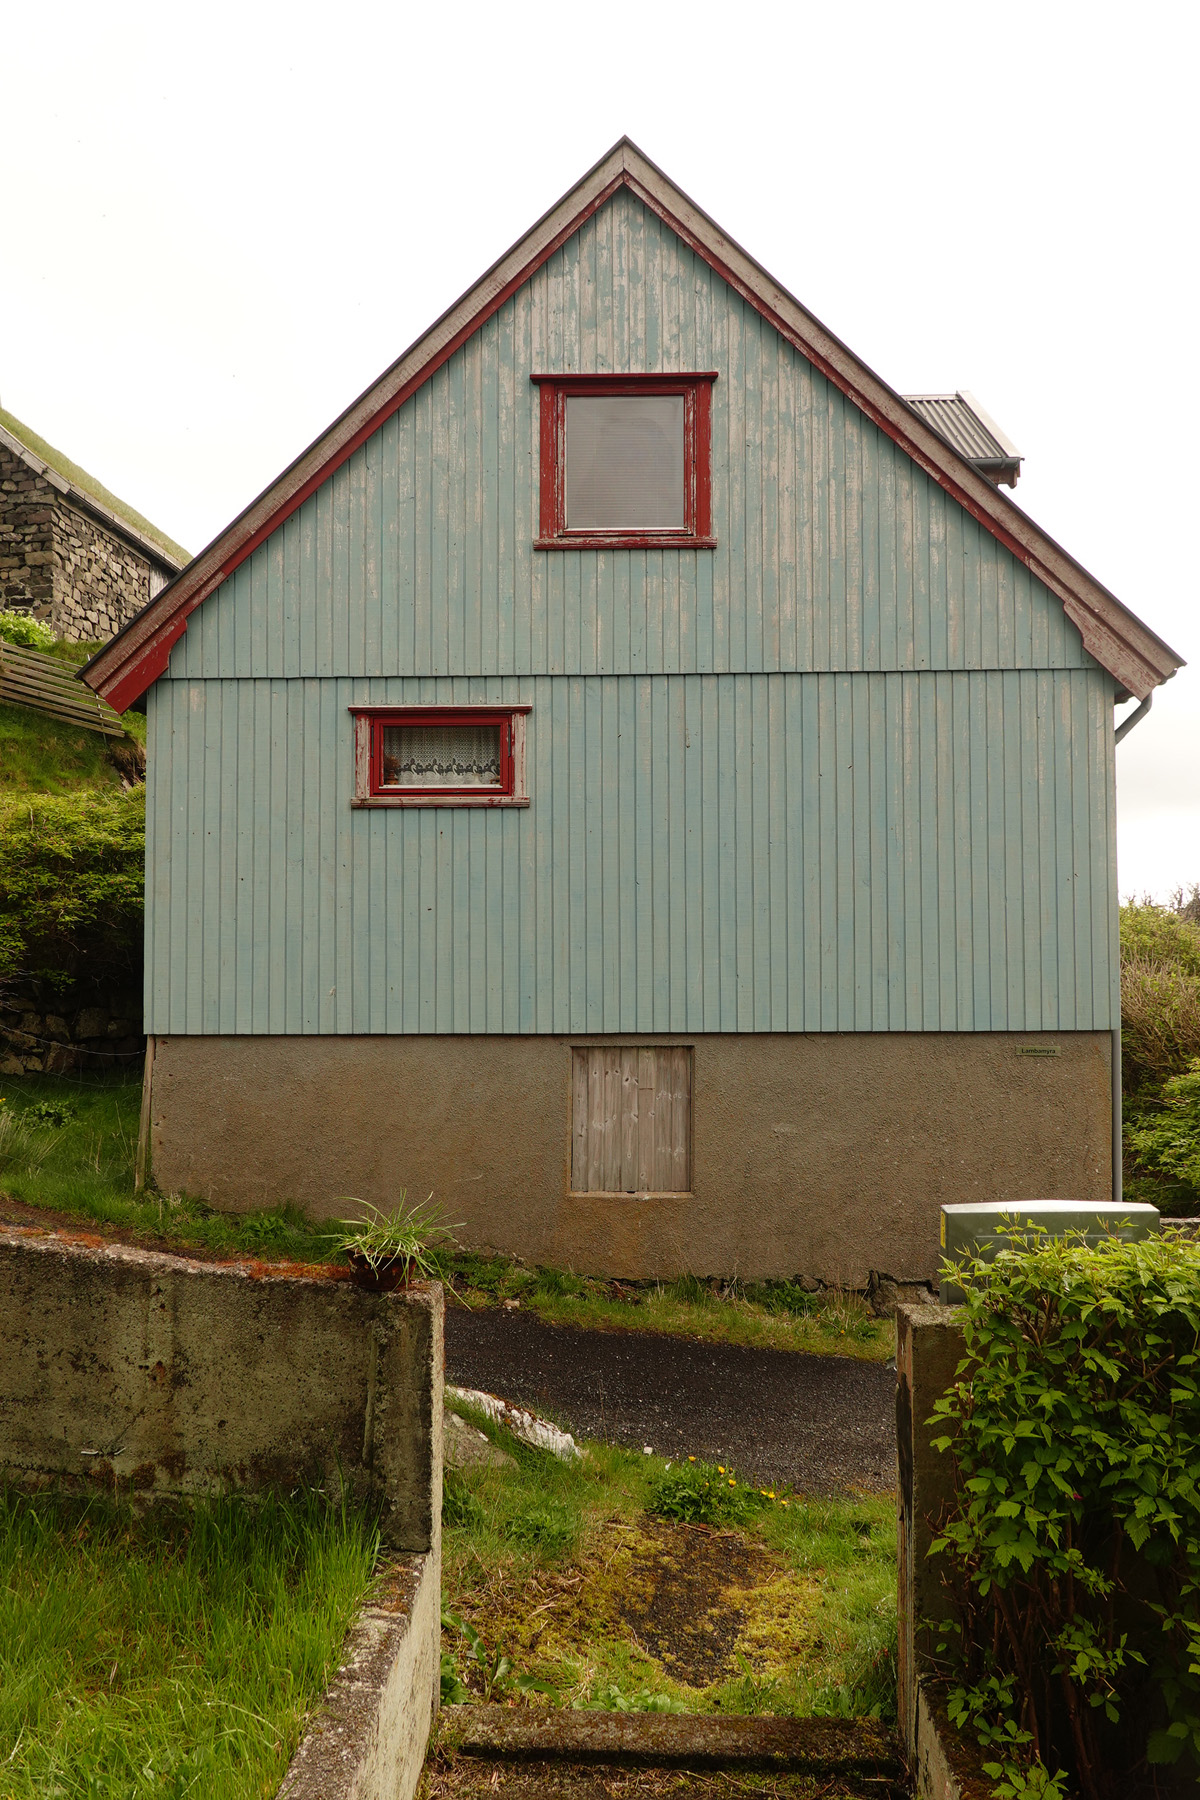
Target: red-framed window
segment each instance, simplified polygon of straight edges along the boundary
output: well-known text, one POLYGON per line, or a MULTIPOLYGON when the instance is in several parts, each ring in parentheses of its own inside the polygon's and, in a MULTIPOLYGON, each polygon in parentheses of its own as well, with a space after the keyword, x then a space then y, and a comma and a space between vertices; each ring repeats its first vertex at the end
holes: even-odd
POLYGON ((525 721, 529 705, 449 707, 410 706, 350 708, 355 721, 355 804, 363 806, 519 806, 528 804, 525 776, 525 721))
POLYGON ((716 372, 665 375, 532 375, 541 395, 539 536, 535 546, 542 549, 664 546, 712 548, 711 465, 711 394, 716 372))

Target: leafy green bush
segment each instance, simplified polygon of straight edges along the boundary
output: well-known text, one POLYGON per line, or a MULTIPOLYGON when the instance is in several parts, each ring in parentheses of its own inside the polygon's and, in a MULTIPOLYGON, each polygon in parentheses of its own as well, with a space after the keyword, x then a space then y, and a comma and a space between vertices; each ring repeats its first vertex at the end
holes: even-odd
POLYGON ((661 1517, 687 1523, 700 1523, 720 1526, 740 1523, 745 1519, 752 1505, 751 1491, 744 1485, 739 1484, 734 1473, 723 1467, 689 1459, 672 1465, 652 1484, 647 1505, 648 1511, 661 1517))
POLYGON ((1164 1084, 1160 1101, 1149 1110, 1142 1110, 1127 1130, 1127 1140, 1140 1165, 1154 1174, 1180 1184, 1185 1191, 1185 1198, 1193 1205, 1200 1205, 1200 1056, 1189 1062, 1187 1071, 1170 1079, 1164 1084))
POLYGON ((946 1429, 934 1444, 954 1457, 956 1498, 933 1546, 957 1613, 938 1646, 950 1680, 950 1718, 980 1740, 997 1795, 1061 1794, 1068 1779, 1087 1800, 1118 1800, 1143 1762, 1200 1765, 1200 1247, 1169 1233, 1140 1243, 1106 1242, 1092 1249, 1066 1240, 1017 1240, 991 1263, 965 1264, 965 1357, 932 1422, 946 1429))
POLYGON ((121 794, 81 793, 0 799, 0 977, 24 970, 67 980, 90 968, 113 977, 140 969, 144 902, 144 789, 121 794))
POLYGON ((53 631, 47 626, 28 615, 0 609, 0 639, 14 645, 40 651, 52 651, 56 642, 53 631))

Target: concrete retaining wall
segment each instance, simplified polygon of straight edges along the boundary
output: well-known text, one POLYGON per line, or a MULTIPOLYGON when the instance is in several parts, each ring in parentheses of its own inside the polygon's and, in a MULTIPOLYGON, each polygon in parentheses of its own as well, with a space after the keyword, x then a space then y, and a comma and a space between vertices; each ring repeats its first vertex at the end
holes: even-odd
POLYGON ((346 1640, 341 1664, 292 1761, 277 1800, 411 1800, 419 1780, 438 1699, 440 1668, 440 1559, 435 1555, 408 1557, 391 1567, 346 1640))
POLYGON ((9 1228, 0 1232, 0 1475, 25 1483, 78 1487, 122 1483, 146 1494, 296 1486, 307 1481, 340 1482, 381 1504, 384 1540, 404 1552, 437 1552, 440 1540, 442 1397, 442 1293, 437 1283, 389 1295, 369 1295, 327 1275, 267 1265, 217 1266, 90 1240, 9 1228))
POLYGON ((738 1274, 748 1279, 807 1276, 864 1289, 872 1271, 919 1283, 936 1276, 939 1208, 944 1202, 1062 1196, 1099 1200, 1111 1198, 1111 1041, 1109 1033, 720 1034, 607 1039, 540 1036, 157 1036, 152 1096, 151 1163, 160 1186, 236 1210, 294 1200, 318 1217, 343 1214, 346 1194, 388 1208, 402 1185, 421 1199, 432 1191, 466 1244, 585 1272, 631 1278, 738 1274), (688 1043, 692 1048, 692 1190, 684 1195, 581 1194, 571 1190, 572 1047, 588 1043, 688 1043))

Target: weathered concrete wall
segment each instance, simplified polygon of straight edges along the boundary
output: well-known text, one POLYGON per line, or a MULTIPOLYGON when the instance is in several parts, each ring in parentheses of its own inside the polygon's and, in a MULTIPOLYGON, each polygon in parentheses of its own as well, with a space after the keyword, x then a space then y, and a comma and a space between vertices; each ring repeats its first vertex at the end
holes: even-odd
POLYGON ((89 1240, 11 1229, 0 1232, 0 1475, 22 1482, 73 1485, 125 1483, 144 1493, 292 1487, 309 1480, 348 1481, 353 1490, 381 1502, 383 1536, 402 1551, 436 1550, 440 1540, 442 1393, 442 1295, 438 1283, 390 1295, 366 1295, 346 1282, 277 1267, 216 1266, 89 1240))
POLYGON ((411 1800, 420 1778, 431 1727, 439 1702, 441 1605, 440 1558, 431 1554, 409 1558, 385 1571, 379 1587, 348 1636, 340 1664, 321 1707, 308 1726, 278 1793, 278 1800, 411 1800))
POLYGON ((154 586, 151 561, 98 521, 66 501, 59 488, 0 443, 0 608, 31 613, 62 637, 75 642, 103 642, 148 602, 154 586))
POLYGON ((900 1306, 896 1313, 897 1346, 898 1574, 898 1707, 900 1728, 911 1759, 918 1759, 919 1689, 926 1646, 917 1622, 944 1619, 951 1609, 935 1568, 927 1557, 942 1516, 953 1497, 953 1466, 949 1457, 932 1449, 933 1430, 926 1423, 936 1402, 949 1388, 965 1346, 957 1310, 932 1304, 921 1307, 900 1306))
POLYGON ((1048 1196, 1108 1199, 1111 1192, 1110 1037, 1105 1033, 978 1034, 861 1033, 621 1037, 606 1041, 693 1044, 693 1192, 682 1198, 576 1196, 570 1192, 572 1046, 590 1038, 469 1036, 162 1037, 156 1040, 152 1113, 152 1167, 159 1184, 237 1210, 293 1199, 320 1218, 345 1213, 347 1194, 386 1207, 403 1187, 422 1200, 431 1191, 466 1243, 585 1271, 633 1278, 713 1273, 765 1278, 805 1274, 862 1288, 874 1269, 904 1280, 930 1280, 938 1266, 938 1209, 943 1202, 1048 1196), (1058 1054, 1026 1058, 1016 1052, 1032 1043, 1058 1054))

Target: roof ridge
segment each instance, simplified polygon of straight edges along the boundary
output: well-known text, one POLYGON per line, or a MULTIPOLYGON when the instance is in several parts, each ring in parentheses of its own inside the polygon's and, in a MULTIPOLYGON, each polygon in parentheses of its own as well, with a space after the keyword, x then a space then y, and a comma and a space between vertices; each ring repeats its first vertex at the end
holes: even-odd
POLYGON ((188 616, 395 411, 622 186, 629 189, 940 485, 1059 597, 1090 652, 1124 690, 1140 698, 1182 666, 1182 658, 995 487, 911 407, 675 185, 628 137, 623 137, 390 366, 83 669, 83 678, 121 711, 165 670, 171 649, 185 630, 188 616))

